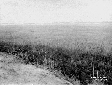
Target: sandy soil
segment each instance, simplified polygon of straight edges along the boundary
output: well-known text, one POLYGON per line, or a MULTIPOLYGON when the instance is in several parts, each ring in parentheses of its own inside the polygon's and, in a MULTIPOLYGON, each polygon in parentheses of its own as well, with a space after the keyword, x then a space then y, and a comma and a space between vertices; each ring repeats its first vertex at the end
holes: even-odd
POLYGON ((52 74, 47 70, 46 69, 38 68, 34 66, 30 65, 25 65, 12 61, 14 60, 11 56, 11 54, 9 59, 8 55, 2 54, 0 54, 0 85, 73 85, 67 81, 64 80, 57 77, 52 74))

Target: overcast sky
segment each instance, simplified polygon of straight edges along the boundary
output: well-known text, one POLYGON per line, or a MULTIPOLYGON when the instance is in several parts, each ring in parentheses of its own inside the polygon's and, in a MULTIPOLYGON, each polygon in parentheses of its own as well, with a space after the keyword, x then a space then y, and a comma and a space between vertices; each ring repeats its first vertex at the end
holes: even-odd
POLYGON ((72 23, 79 22, 112 22, 112 0, 0 0, 0 24, 30 24, 28 23, 37 24, 55 23, 66 22, 72 23))

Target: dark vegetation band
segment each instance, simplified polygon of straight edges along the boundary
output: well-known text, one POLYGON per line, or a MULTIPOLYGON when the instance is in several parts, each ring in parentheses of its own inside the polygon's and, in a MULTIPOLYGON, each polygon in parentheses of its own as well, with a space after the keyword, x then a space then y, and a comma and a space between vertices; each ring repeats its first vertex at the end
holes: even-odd
MULTIPOLYGON (((97 70, 101 73, 98 75, 102 76, 106 76, 108 79, 108 81, 104 83, 108 83, 108 85, 112 85, 112 50, 109 52, 105 54, 104 52, 104 48, 101 47, 100 50, 100 52, 94 52, 94 53, 90 51, 86 51, 79 49, 75 49, 73 50, 67 49, 63 47, 53 47, 46 45, 39 44, 37 45, 25 44, 27 45, 20 44, 16 44, 8 42, 0 41, 0 52, 4 52, 9 54, 16 55, 16 58, 21 62, 25 64, 30 64, 38 66, 39 65, 45 66, 52 70, 57 70, 62 72, 63 76, 67 77, 68 80, 73 79, 79 80, 83 85, 87 85, 87 83, 91 83, 92 81, 91 77, 93 74, 92 75, 93 66, 93 64, 95 68, 93 68, 97 70)), ((95 75, 96 77, 96 74, 95 75)))

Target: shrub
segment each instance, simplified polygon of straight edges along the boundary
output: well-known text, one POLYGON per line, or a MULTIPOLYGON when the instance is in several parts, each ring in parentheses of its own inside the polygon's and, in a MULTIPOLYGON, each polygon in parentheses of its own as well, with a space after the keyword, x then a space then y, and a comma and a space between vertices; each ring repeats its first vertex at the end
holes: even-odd
POLYGON ((110 85, 112 84, 112 53, 110 52, 106 54, 105 55, 104 50, 101 46, 100 51, 92 53, 91 51, 85 51, 78 49, 73 50, 67 49, 63 47, 52 47, 44 45, 32 45, 26 44, 28 45, 18 44, 14 44, 0 41, 0 52, 12 53, 14 56, 15 54, 17 55, 17 59, 24 63, 25 64, 40 65, 49 67, 49 69, 54 70, 62 71, 61 72, 68 80, 72 79, 79 80, 83 85, 87 85, 87 84, 92 82, 91 75, 92 77, 93 63, 95 67, 95 70, 99 70, 100 74, 100 76, 106 76, 108 79, 107 83, 110 85))

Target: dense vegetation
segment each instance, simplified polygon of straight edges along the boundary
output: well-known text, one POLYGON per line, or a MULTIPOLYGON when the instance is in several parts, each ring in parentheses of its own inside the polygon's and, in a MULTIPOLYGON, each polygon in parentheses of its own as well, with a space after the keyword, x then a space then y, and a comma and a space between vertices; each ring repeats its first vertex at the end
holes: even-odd
MULTIPOLYGON (((92 81, 92 79, 90 78, 92 75, 93 63, 94 65, 96 70, 99 70, 100 74, 100 76, 106 76, 108 79, 109 80, 105 83, 109 83, 107 84, 110 85, 112 84, 112 51, 109 52, 105 54, 104 51, 103 47, 101 47, 100 51, 93 52, 89 51, 84 51, 80 49, 75 49, 73 50, 67 49, 63 47, 52 47, 45 45, 40 45, 42 44, 37 45, 33 45, 27 44, 28 45, 18 44, 10 43, 1 41, 0 44, 0 52, 5 52, 9 54, 12 54, 17 56, 16 58, 22 62, 22 63, 26 64, 30 64, 38 66, 39 65, 45 66, 52 70, 57 70, 62 72, 63 76, 67 77, 68 81, 70 79, 75 79, 80 80, 80 81, 83 85, 87 85, 87 83, 91 83, 92 81)), ((95 75, 96 77, 96 74, 95 75)))

